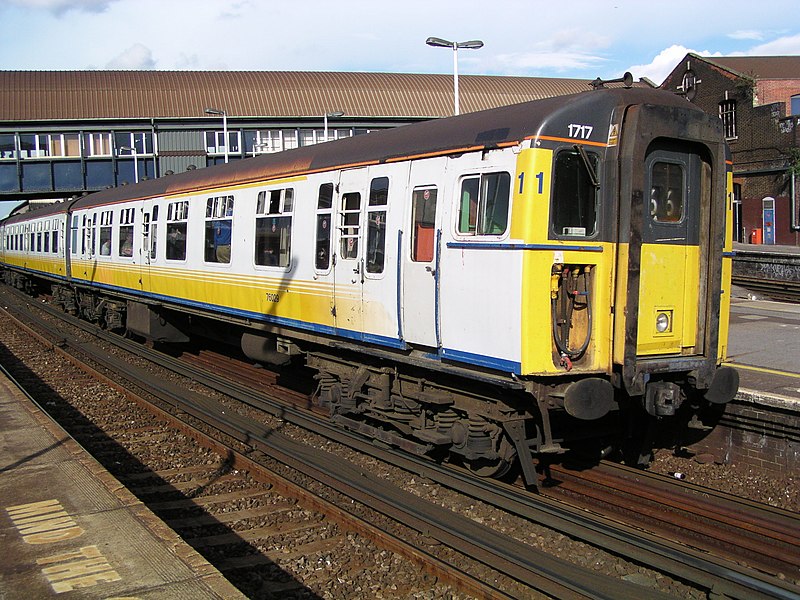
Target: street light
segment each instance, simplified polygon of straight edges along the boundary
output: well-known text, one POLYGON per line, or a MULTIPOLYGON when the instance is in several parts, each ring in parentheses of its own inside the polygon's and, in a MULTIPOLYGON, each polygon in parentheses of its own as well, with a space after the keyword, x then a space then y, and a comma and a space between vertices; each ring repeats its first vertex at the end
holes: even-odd
POLYGON ((227 163, 229 162, 229 152, 228 148, 229 144, 227 124, 227 115, 226 111, 218 109, 210 108, 206 108, 205 111, 206 114, 214 115, 218 115, 222 116, 223 120, 224 151, 224 162, 227 163))
POLYGON ((479 40, 473 40, 462 42, 452 42, 441 38, 433 37, 429 37, 426 41, 427 45, 435 47, 447 47, 453 49, 454 73, 454 86, 455 108, 455 115, 459 115, 459 97, 458 74, 458 62, 457 53, 459 48, 472 49, 481 49, 485 44, 479 40))
POLYGON ((135 183, 139 183, 138 168, 138 160, 136 148, 132 147, 123 146, 118 149, 121 151, 129 151, 133 157, 134 163, 134 173, 135 183))
POLYGON ((334 118, 343 116, 345 112, 339 111, 334 111, 332 112, 328 112, 324 114, 324 141, 329 141, 328 134, 328 117, 334 118))

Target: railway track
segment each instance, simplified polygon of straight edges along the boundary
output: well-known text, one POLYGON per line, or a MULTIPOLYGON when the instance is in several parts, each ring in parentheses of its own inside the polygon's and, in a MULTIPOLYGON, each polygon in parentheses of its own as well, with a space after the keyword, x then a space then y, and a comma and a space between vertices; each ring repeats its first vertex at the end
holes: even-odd
POLYGON ((780 509, 749 501, 686 482, 604 461, 590 469, 578 471, 555 466, 550 469, 551 482, 543 491, 550 497, 563 499, 574 505, 603 514, 608 518, 624 519, 628 523, 664 537, 681 540, 686 544, 782 578, 800 579, 800 520, 797 515, 780 509))
MULTIPOLYGON (((635 555, 640 562, 649 562, 652 558, 653 564, 660 563, 658 567, 679 578, 694 582, 702 588, 720 590, 732 597, 790 597, 796 587, 748 573, 746 569, 732 570, 728 566, 712 565, 699 566, 702 558, 689 554, 676 558, 677 554, 682 551, 675 546, 670 546, 666 551, 663 545, 659 548, 652 546, 645 548, 643 540, 632 543, 630 539, 620 540, 624 536, 636 537, 630 532, 619 532, 609 533, 609 524, 582 525, 587 519, 579 513, 568 515, 552 504, 542 504, 540 499, 539 506, 534 506, 529 497, 507 490, 490 489, 485 482, 477 482, 473 480, 460 486, 477 498, 487 498, 494 494, 493 502, 527 519, 535 521, 546 521, 552 526, 560 521, 564 521, 563 530, 567 534, 592 541, 622 554, 635 555), (724 571, 723 575, 719 575, 720 570, 724 571), (506 499, 497 499, 502 495, 506 499), (717 574, 709 574, 715 570, 717 574), (582 526, 585 530, 579 531, 582 526)), ((423 473, 432 480, 455 487, 454 479, 462 477, 449 472, 445 469, 439 473, 434 465, 410 461, 406 456, 394 459, 396 464, 401 464, 415 472, 423 473)), ((493 560, 487 556, 486 540, 492 536, 485 530, 469 531, 473 539, 470 554, 487 562, 493 560)), ((444 530, 435 530, 427 518, 416 515, 408 521, 418 529, 426 531, 441 541, 453 534, 444 530)), ((506 569, 512 579, 531 583, 530 574, 525 575, 519 565, 506 565, 506 569)), ((558 567, 537 554, 533 560, 538 563, 539 571, 546 564, 545 570, 558 567)), ((397 503, 397 499, 384 498, 386 513, 398 510, 388 505, 397 503)), ((280 408, 272 407, 271 412, 285 418, 289 411, 286 407, 280 408)), ((228 434, 241 440, 243 432, 230 430, 228 434)), ((530 546, 526 550, 518 546, 515 551, 518 556, 526 552, 530 555, 530 546)), ((252 376, 243 373, 237 373, 237 378, 243 382, 252 376)), ((280 455, 281 451, 271 447, 266 449, 273 455, 280 455)), ((470 523, 459 523, 458 529, 471 529, 470 523)), ((595 585, 595 590, 606 589, 596 581, 588 585, 595 585)), ((252 375, 254 379, 264 378, 269 379, 270 375, 252 375)), ((533 587, 541 591, 543 583, 533 583, 533 587)), ((291 456, 287 453, 282 459, 291 463, 291 456)), ((573 564, 571 577, 574 583, 576 571, 573 564)), ((462 541, 454 541, 452 545, 466 544, 462 541)), ((205 356, 201 361, 216 360, 205 356)), ((395 512, 395 519, 404 519, 395 512)), ((250 431, 244 437, 252 436, 254 432, 250 431)), ((637 590, 637 595, 641 595, 642 590, 637 590)), ((409 498, 403 498, 402 502, 407 502, 409 498)), ((571 593, 577 593, 573 586, 571 593)), ((241 387, 248 387, 242 382, 241 387)), ((255 404, 251 398, 250 405, 255 404)), ((207 535, 200 539, 212 537, 207 535)), ((248 394, 241 390, 240 394, 248 394)), ((553 594, 552 590, 545 593, 553 594)), ((316 427, 322 426, 317 422, 316 427)), ((504 543, 510 543, 507 539, 504 543)), ((509 561, 508 555, 505 560, 509 561)))

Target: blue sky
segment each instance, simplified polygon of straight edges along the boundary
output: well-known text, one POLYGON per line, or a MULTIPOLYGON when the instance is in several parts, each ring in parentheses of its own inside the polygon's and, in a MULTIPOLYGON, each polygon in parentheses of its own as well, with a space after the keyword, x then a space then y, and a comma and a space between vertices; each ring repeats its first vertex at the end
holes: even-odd
POLYGON ((482 39, 485 48, 458 52, 461 73, 589 78, 618 76, 630 69, 635 77, 648 76, 658 84, 688 50, 709 55, 755 55, 800 54, 800 16, 797 0, 775 0, 763 3, 751 0, 672 0, 668 3, 639 0, 493 0, 406 0, 399 2, 368 0, 59 0, 4 0, 0 5, 0 70, 139 69, 373 71, 428 73, 450 73, 453 57, 446 49, 430 48, 423 43, 429 35, 458 41, 482 39))
POLYGON ((775 0, 763 3, 751 0, 673 0, 668 3, 630 0, 406 0, 398 2, 367 0, 76 0, 3 0, 0 4, 0 70, 156 69, 161 70, 278 70, 452 73, 452 51, 424 45, 429 35, 457 41, 479 39, 486 43, 482 49, 459 51, 459 73, 584 78, 615 78, 630 70, 635 78, 648 77, 658 85, 688 50, 707 56, 800 55, 800 15, 797 0, 775 0))

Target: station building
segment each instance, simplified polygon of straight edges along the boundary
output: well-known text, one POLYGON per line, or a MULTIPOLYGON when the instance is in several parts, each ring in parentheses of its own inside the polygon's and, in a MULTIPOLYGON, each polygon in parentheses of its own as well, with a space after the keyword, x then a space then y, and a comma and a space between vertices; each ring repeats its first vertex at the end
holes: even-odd
MULTIPOLYGON (((89 192, 220 163, 327 141, 454 114, 453 75, 315 72, 285 72, 99 71, 0 71, 0 201, 53 202, 89 192)), ((461 112, 469 112, 591 89, 590 80, 462 75, 459 79, 461 112)))
POLYGON ((733 158, 735 214, 735 238, 743 242, 800 246, 800 56, 783 56, 703 57, 689 52, 660 86, 664 89, 686 94, 688 99, 710 113, 719 115, 733 158))

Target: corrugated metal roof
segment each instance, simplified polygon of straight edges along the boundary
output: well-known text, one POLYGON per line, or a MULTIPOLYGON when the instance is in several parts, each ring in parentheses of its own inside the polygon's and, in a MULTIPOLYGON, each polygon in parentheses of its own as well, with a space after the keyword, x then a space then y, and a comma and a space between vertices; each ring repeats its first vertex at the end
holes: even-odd
MULTIPOLYGON (((539 102, 520 103, 485 112, 479 112, 392 128, 369 134, 275 153, 264 154, 248 159, 177 174, 100 191, 77 200, 74 207, 95 206, 120 202, 135 198, 148 198, 244 184, 341 168, 390 162, 414 156, 443 155, 478 149, 499 147, 519 142, 553 128, 561 134, 568 119, 593 112, 610 115, 616 107, 648 103, 674 107, 695 112, 719 129, 721 125, 718 120, 676 94, 650 89, 605 89, 559 98, 545 99, 539 102)), ((608 138, 609 120, 606 127, 593 129, 593 141, 604 143, 608 138)))
MULTIPOLYGON (((0 121, 203 117, 205 107, 225 109, 230 117, 317 117, 329 111, 343 111, 348 117, 438 117, 451 115, 453 111, 453 75, 336 72, 187 71, 0 71, 0 121)), ((590 81, 574 79, 460 75, 459 80, 461 112, 468 112, 589 90, 590 81)))
POLYGON ((756 79, 800 79, 800 56, 738 56, 736 57, 697 57, 714 64, 715 64, 735 73, 752 77, 756 79))

